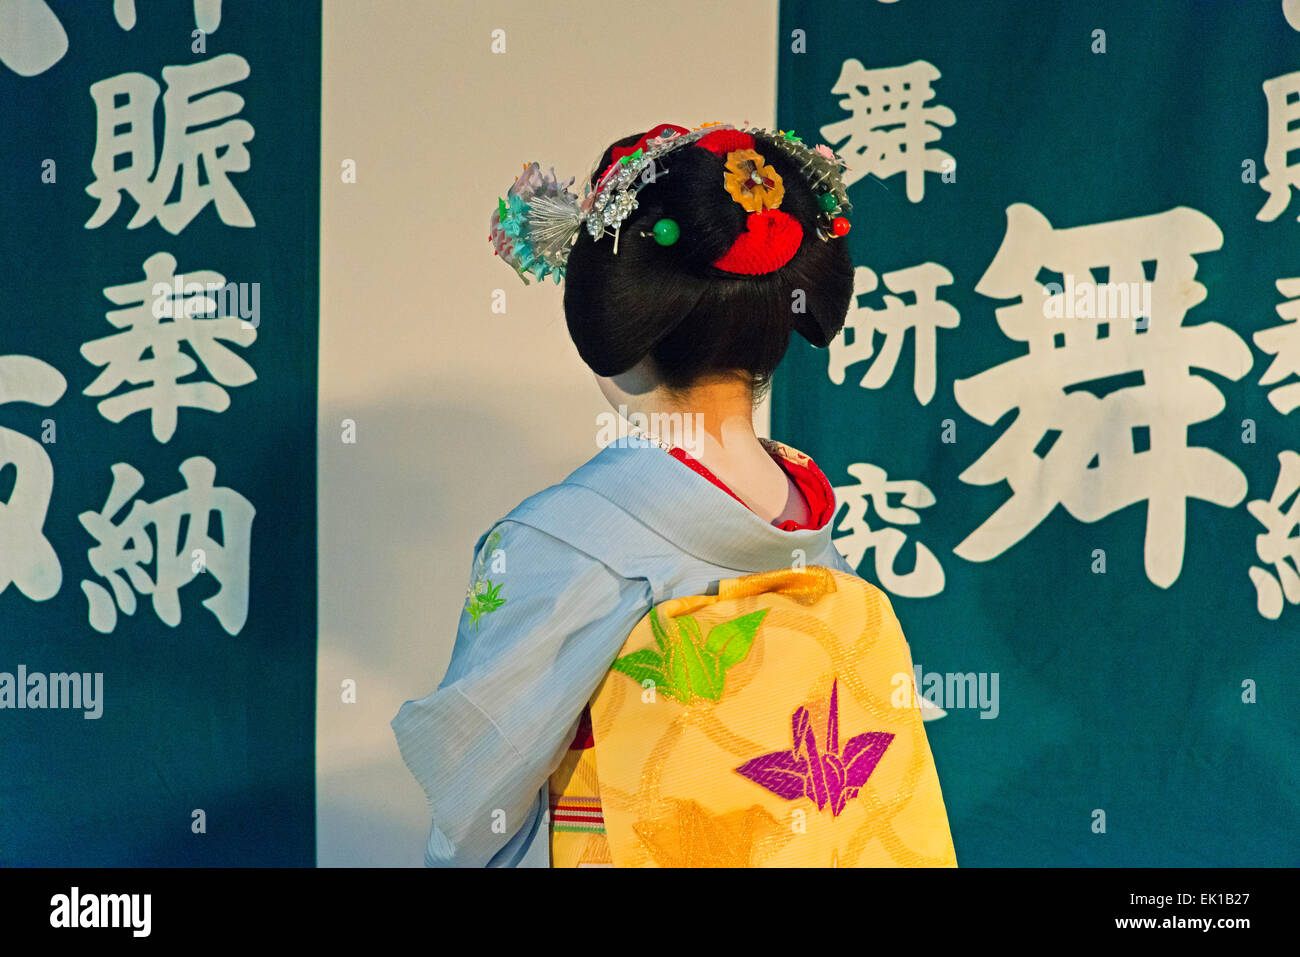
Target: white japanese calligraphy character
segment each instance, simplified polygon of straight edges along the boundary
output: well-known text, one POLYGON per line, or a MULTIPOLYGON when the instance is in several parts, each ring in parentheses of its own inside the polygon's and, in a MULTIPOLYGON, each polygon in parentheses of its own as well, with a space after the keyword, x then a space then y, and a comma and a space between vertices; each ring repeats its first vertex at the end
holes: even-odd
MULTIPOLYGON (((12 464, 16 473, 7 501, 0 501, 0 595, 12 581, 28 599, 42 602, 56 594, 61 584, 61 568, 57 555, 44 534, 43 527, 53 486, 53 468, 48 454, 41 444, 17 431, 0 426, 0 475, 12 464)), ((22 401, 48 407, 63 396, 67 381, 57 369, 36 358, 22 355, 0 355, 0 405, 22 401)))
POLYGON ((1212 449, 1188 445, 1188 427, 1221 413, 1226 403, 1214 383, 1192 371, 1207 370, 1237 381, 1250 370, 1253 359, 1248 347, 1232 329, 1214 322, 1182 326, 1185 313, 1205 298, 1193 254, 1220 248, 1223 235, 1211 218, 1184 206, 1153 215, 1057 230, 1033 207, 1019 203, 1007 208, 1007 236, 976 290, 986 297, 1021 300, 997 309, 997 321, 1005 336, 1028 345, 1028 353, 955 383, 954 394, 962 409, 989 426, 1013 408, 1019 415, 985 453, 958 477, 978 486, 1008 481, 1013 495, 953 550, 970 561, 988 561, 1024 538, 1060 503, 1077 520, 1093 523, 1135 502, 1148 503, 1144 555, 1147 576, 1159 587, 1169 587, 1179 576, 1184 555, 1186 499, 1198 498, 1229 508, 1246 495, 1246 477, 1232 462, 1212 449), (1152 263, 1148 317, 1076 317, 1045 308, 1040 268, 1082 277, 1104 267, 1111 283, 1145 282, 1145 261, 1152 263))
POLYGON ((1300 188, 1300 163, 1292 164, 1288 162, 1288 154, 1300 150, 1300 70, 1267 80, 1262 83, 1267 105, 1267 142, 1264 158, 1267 174, 1259 180, 1259 184, 1270 196, 1255 217, 1259 220, 1273 221, 1288 207, 1292 186, 1300 188))
POLYGON ((828 372, 831 383, 843 384, 847 366, 873 358, 874 350, 873 337, 877 332, 885 336, 880 351, 858 384, 864 388, 879 389, 888 382, 898 361, 907 331, 913 330, 914 358, 913 391, 923 406, 933 398, 936 381, 936 329, 957 327, 960 319, 958 311, 951 304, 937 300, 937 287, 953 283, 952 273, 938 263, 929 262, 920 265, 885 273, 883 277, 886 287, 895 293, 911 293, 915 301, 906 304, 898 295, 883 295, 884 309, 879 309, 858 305, 856 297, 874 292, 879 284, 876 273, 868 267, 856 267, 854 273, 854 305, 847 317, 843 334, 830 342, 828 372))
POLYGON ((848 473, 858 481, 856 485, 836 487, 834 493, 845 512, 837 530, 850 533, 833 540, 836 548, 849 564, 858 569, 869 549, 875 549, 875 571, 881 586, 891 593, 906 597, 929 597, 942 592, 945 580, 943 569, 934 554, 922 543, 916 542, 914 569, 900 575, 894 567, 899 554, 908 538, 900 529, 884 527, 872 529, 867 520, 868 505, 881 522, 896 525, 919 524, 920 516, 912 509, 929 507, 936 502, 933 494, 922 482, 911 480, 888 480, 884 469, 866 462, 848 465, 848 473), (899 495, 901 504, 892 506, 888 500, 889 495, 899 495))
MULTIPOLYGON (((0 62, 21 76, 28 77, 43 73, 63 58, 68 48, 67 35, 58 17, 45 0, 3 0, 0 4, 0 62)), ((220 25, 222 0, 194 0, 194 18, 199 31, 209 34, 215 32, 220 25)), ((136 22, 135 0, 113 0, 113 15, 122 30, 132 30, 136 22)))
POLYGON ((95 179, 85 190, 100 203, 85 228, 98 228, 110 219, 119 206, 123 190, 139 205, 127 228, 139 228, 155 218, 166 231, 177 234, 211 201, 226 226, 254 227, 253 215, 226 175, 251 168, 246 143, 254 137, 253 125, 242 119, 233 119, 244 107, 243 97, 221 88, 249 77, 248 61, 236 54, 225 54, 192 65, 163 67, 164 139, 156 165, 153 120, 159 85, 141 73, 125 73, 99 81, 89 88, 97 110, 97 140, 91 166, 95 179), (168 203, 180 174, 179 198, 168 203), (118 156, 127 156, 130 161, 118 168, 118 156), (122 106, 114 105, 118 95, 126 98, 122 106), (207 181, 200 183, 200 168, 207 181))
MULTIPOLYGON (((1300 277, 1277 280, 1276 287, 1283 296, 1290 297, 1288 301, 1278 305, 1276 309, 1283 322, 1277 326, 1255 332, 1252 339, 1263 352, 1276 356, 1259 381, 1262 386, 1274 385, 1293 375, 1300 376, 1300 277)), ((1284 416, 1300 406, 1300 381, 1294 381, 1272 389, 1269 393, 1269 400, 1284 416)))
POLYGON ((249 364, 222 343, 221 339, 245 347, 256 339, 256 328, 236 316, 219 315, 218 296, 227 283, 221 274, 207 270, 177 275, 175 257, 160 251, 144 261, 144 280, 105 288, 104 295, 113 303, 128 307, 107 312, 108 320, 123 331, 83 344, 80 351, 89 362, 106 368, 82 391, 89 396, 108 395, 124 383, 146 386, 124 391, 98 402, 99 413, 115 424, 134 412, 151 411, 153 436, 160 442, 169 441, 176 429, 178 408, 184 406, 221 413, 229 406, 230 399, 223 386, 242 386, 256 380, 256 374, 249 364), (199 367, 191 356, 180 351, 180 343, 187 342, 216 382, 178 381, 199 367))
POLYGON ((256 509, 244 496, 227 487, 214 487, 215 465, 204 456, 191 456, 179 466, 187 488, 151 503, 132 501, 145 482, 140 472, 126 462, 112 465, 113 483, 103 510, 82 512, 78 519, 97 542, 87 553, 92 569, 109 582, 113 594, 97 583, 86 579, 80 583, 88 601, 90 625, 103 634, 116 628, 117 610, 133 615, 136 607, 135 592, 151 595, 154 611, 165 624, 176 628, 182 619, 178 591, 203 572, 210 572, 220 584, 219 591, 202 601, 229 634, 238 634, 247 619, 251 528, 256 509), (155 550, 147 529, 152 524, 157 541, 156 578, 151 580, 144 566, 153 559, 155 550), (209 537, 209 526, 214 511, 220 517, 220 540, 209 537), (131 509, 117 525, 113 518, 130 503, 131 509), (179 540, 182 520, 186 528, 184 543, 179 540))
POLYGON ((831 145, 844 141, 837 149, 851 164, 842 179, 847 187, 869 173, 883 179, 901 172, 906 174, 906 196, 913 204, 924 199, 924 172, 955 171, 955 161, 947 152, 927 145, 941 138, 941 128, 955 124, 955 115, 949 107, 924 105, 936 95, 930 84, 941 76, 940 71, 923 59, 901 66, 867 70, 858 59, 845 60, 832 93, 843 97, 839 106, 853 115, 820 128, 821 133, 831 145))
POLYGON ((1267 500, 1254 500, 1247 503, 1247 509, 1267 531, 1256 536, 1256 551, 1260 560, 1271 566, 1273 572, 1253 565, 1248 571, 1256 590, 1258 611, 1263 617, 1274 620, 1280 617, 1284 599, 1292 605, 1300 605, 1300 494, 1300 454, 1285 449, 1279 455, 1279 473, 1271 498, 1267 500), (1290 505, 1284 513, 1283 508, 1289 499, 1290 505))

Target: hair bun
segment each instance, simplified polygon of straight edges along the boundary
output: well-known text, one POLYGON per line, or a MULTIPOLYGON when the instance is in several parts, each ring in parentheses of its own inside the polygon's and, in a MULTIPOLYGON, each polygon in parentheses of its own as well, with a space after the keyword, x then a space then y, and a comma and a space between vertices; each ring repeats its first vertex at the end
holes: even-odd
POLYGON ((710 124, 690 131, 673 124, 661 124, 613 143, 598 159, 579 200, 556 178, 528 168, 493 218, 492 234, 499 253, 521 272, 564 279, 564 308, 569 331, 583 361, 600 376, 618 375, 648 356, 665 385, 680 389, 707 375, 745 373, 756 385, 766 381, 783 357, 793 330, 815 345, 825 347, 841 328, 852 296, 853 272, 848 251, 833 223, 851 210, 840 176, 842 161, 828 147, 808 148, 793 134, 710 124), (656 241, 655 224, 666 219, 678 226, 672 243, 656 241))

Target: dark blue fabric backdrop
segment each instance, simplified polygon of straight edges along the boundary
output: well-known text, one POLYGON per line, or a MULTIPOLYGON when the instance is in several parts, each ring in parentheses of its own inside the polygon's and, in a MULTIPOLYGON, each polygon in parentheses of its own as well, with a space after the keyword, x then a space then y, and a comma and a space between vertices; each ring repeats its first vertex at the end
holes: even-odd
POLYGON ((314 861, 314 721, 316 636, 315 439, 317 364, 320 50, 321 13, 318 2, 196 4, 140 1, 124 24, 109 3, 61 2, 0 24, 0 222, 0 356, 28 356, 52 368, 0 364, 0 497, 0 568, 19 571, 38 598, 0 577, 0 673, 102 673, 102 716, 90 721, 74 710, 0 708, 0 865, 311 865, 314 861), (149 320, 156 276, 168 273, 169 255, 178 273, 214 272, 242 289, 246 320, 196 317, 189 328, 149 320), (78 516, 105 511, 115 466, 137 470, 143 481, 132 502, 154 503, 185 490, 182 462, 210 462, 217 491, 146 510, 132 540, 112 527, 129 525, 126 498, 100 527, 104 550, 78 516), (30 524, 38 523, 41 459, 53 469, 42 533, 57 557, 58 591, 43 597, 52 566, 34 567, 30 524), (32 387, 62 376, 67 386, 49 407, 29 403, 32 387), (166 598, 140 591, 171 580, 180 615, 155 609, 166 598), (105 289, 135 283, 137 308, 108 301, 105 289), (132 412, 101 401, 151 385, 132 412), (37 62, 62 30, 67 50, 50 65, 37 62), (121 206, 105 219, 97 196, 120 192, 121 206), (90 88, 103 81, 113 88, 98 106, 90 88), (109 391, 85 392, 107 368, 109 391), (149 110, 150 80, 160 93, 149 110), (140 198, 147 209, 132 229, 140 198))
POLYGON ((889 591, 926 687, 948 714, 927 723, 961 865, 1293 865, 1300 861, 1297 682, 1300 443, 1300 413, 1264 374, 1282 353, 1296 362, 1300 259, 1300 196, 1291 196, 1300 144, 1300 37, 1277 2, 998 2, 833 0, 781 3, 778 122, 811 143, 828 142, 854 167, 850 245, 861 291, 847 330, 828 353, 796 341, 774 385, 772 434, 814 456, 844 499, 835 535, 866 577, 889 591), (1151 306, 1104 316, 1075 284, 1123 282, 1151 306), (955 697, 984 681, 986 706, 955 697))

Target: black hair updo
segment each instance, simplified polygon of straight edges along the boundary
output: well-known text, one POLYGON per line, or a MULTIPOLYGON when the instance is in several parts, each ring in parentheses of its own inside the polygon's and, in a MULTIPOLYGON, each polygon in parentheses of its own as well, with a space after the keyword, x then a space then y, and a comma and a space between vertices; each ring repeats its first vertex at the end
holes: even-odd
MULTIPOLYGON (((823 210, 797 166, 763 134, 754 134, 755 148, 782 178, 784 192, 779 209, 798 220, 804 236, 792 259, 776 271, 758 276, 737 275, 712 266, 746 228, 746 212, 724 188, 725 158, 696 145, 683 146, 657 161, 654 178, 637 191, 638 207, 622 222, 616 255, 612 235, 595 241, 584 227, 570 252, 564 280, 564 308, 568 330, 582 360, 599 376, 615 376, 651 356, 660 381, 671 390, 684 390, 705 377, 744 374, 757 391, 764 389, 787 350, 792 329, 816 346, 825 347, 841 329, 852 297, 853 269, 844 239, 821 240, 816 232, 823 210), (663 216, 677 221, 681 236, 675 244, 663 247, 649 234, 663 216)), ((636 133, 609 145, 592 175, 592 187, 611 162, 613 149, 634 145, 642 136, 636 133)))

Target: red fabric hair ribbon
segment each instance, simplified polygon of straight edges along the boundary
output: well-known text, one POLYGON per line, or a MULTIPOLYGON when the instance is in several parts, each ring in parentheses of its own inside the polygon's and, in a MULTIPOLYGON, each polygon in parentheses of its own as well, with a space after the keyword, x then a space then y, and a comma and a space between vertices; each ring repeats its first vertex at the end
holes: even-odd
POLYGON ((623 157, 631 155, 642 149, 646 148, 649 139, 662 136, 669 132, 681 135, 691 132, 683 127, 668 123, 664 123, 654 126, 640 137, 637 142, 628 147, 614 147, 611 151, 611 161, 597 180, 597 184, 603 181, 610 171, 615 168, 623 157))

